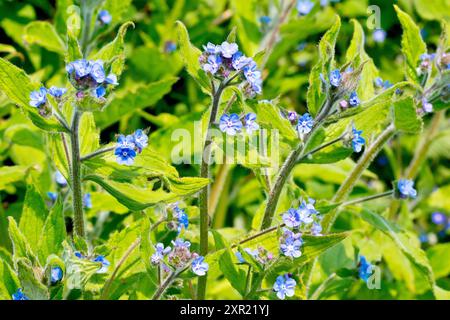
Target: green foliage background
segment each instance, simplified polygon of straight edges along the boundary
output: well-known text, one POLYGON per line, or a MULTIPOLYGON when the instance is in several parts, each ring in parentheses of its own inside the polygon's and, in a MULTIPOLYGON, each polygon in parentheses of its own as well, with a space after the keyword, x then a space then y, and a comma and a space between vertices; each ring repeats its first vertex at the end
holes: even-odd
MULTIPOLYGON (((105 110, 84 114, 82 121, 82 156, 114 141, 116 133, 130 133, 139 128, 150 128, 149 149, 142 153, 133 173, 121 171, 110 154, 86 161, 85 190, 92 194, 93 208, 87 211, 90 249, 107 257, 113 270, 136 239, 141 239, 138 249, 133 251, 109 284, 109 275, 95 275, 97 264, 88 261, 81 264, 83 290, 67 290, 71 274, 67 267, 79 263, 69 254, 75 249, 86 251, 87 244, 76 238, 74 247, 70 246, 72 208, 68 199, 59 200, 52 206, 45 202, 46 192, 59 190, 52 176, 57 168, 68 178, 61 147, 60 124, 53 120, 40 118, 28 104, 28 93, 43 83, 48 87, 66 85, 65 62, 78 57, 72 29, 67 30, 67 21, 72 22, 73 0, 39 0, 17 1, 0 0, 0 7, 0 171, 0 299, 8 299, 20 287, 26 287, 35 299, 150 299, 156 287, 156 273, 149 260, 155 242, 173 238, 175 234, 163 224, 150 231, 151 225, 159 220, 164 204, 183 199, 192 225, 184 236, 198 249, 198 201, 194 196, 207 182, 199 178, 198 165, 171 165, 171 151, 177 142, 171 141, 171 133, 179 127, 194 132, 194 121, 206 121, 205 112, 212 101, 204 89, 208 84, 199 70, 196 52, 188 42, 199 48, 208 42, 221 43, 236 26, 236 41, 245 54, 263 62, 261 52, 268 40, 259 20, 262 15, 277 16, 277 1, 261 0, 105 0, 103 7, 110 11, 114 20, 102 33, 92 55, 107 60, 115 56, 113 69, 121 74, 120 85, 105 110), (61 265, 66 272, 65 285, 49 288, 45 283, 46 266, 61 265), (174 53, 165 50, 172 42, 178 46, 174 53), (168 193, 161 184, 170 186, 168 193)), ((289 270, 301 275, 307 262, 319 256, 310 291, 315 299, 450 299, 450 236, 431 223, 431 213, 439 211, 450 217, 450 173, 449 166, 450 134, 445 103, 435 104, 436 113, 418 119, 412 99, 392 101, 394 89, 413 90, 403 81, 418 82, 414 71, 422 48, 435 53, 450 12, 449 1, 400 0, 396 1, 343 0, 324 7, 317 6, 304 18, 293 13, 279 31, 279 40, 265 63, 263 95, 257 99, 273 100, 274 104, 253 104, 237 98, 231 110, 255 110, 262 127, 279 129, 282 135, 281 159, 285 158, 297 135, 278 115, 277 107, 316 114, 323 98, 314 83, 314 75, 327 69, 328 47, 317 45, 325 32, 328 43, 336 42, 335 57, 337 66, 354 61, 360 64, 367 59, 357 91, 363 103, 363 111, 355 115, 348 114, 328 126, 320 141, 328 141, 341 134, 350 121, 354 121, 370 143, 392 121, 399 133, 384 148, 357 182, 350 197, 357 198, 389 190, 393 181, 403 177, 416 157, 421 159, 410 178, 415 178, 419 197, 411 202, 384 199, 342 209, 331 234, 319 239, 306 237, 303 255, 295 264, 269 271, 262 286, 270 289, 279 272, 289 270), (371 290, 354 275, 358 254, 362 254, 381 268, 381 289, 371 290), (376 43, 366 25, 369 5, 377 5, 381 10, 381 27, 388 32, 385 43, 376 43), (377 75, 397 85, 383 99, 371 100, 376 94, 373 82, 377 75), (394 3, 414 19, 399 22, 394 3), (336 14, 340 16, 340 34, 334 33, 336 14), (427 242, 419 242, 419 235, 427 235, 427 242), (402 23, 407 35, 402 38, 402 23)), ((210 248, 207 299, 276 298, 272 292, 245 296, 246 267, 236 266, 230 246, 258 229, 265 203, 266 185, 257 168, 244 164, 213 166, 213 181, 223 179, 211 223, 210 248)), ((345 148, 327 149, 314 160, 296 165, 281 197, 278 214, 289 208, 294 200, 304 194, 328 204, 355 165, 359 155, 349 155, 345 148)), ((185 274, 184 285, 175 284, 167 293, 180 298, 193 298, 189 283, 197 280, 185 274)), ((269 234, 245 245, 252 246, 262 244, 270 251, 277 252, 277 236, 269 234)), ((300 278, 295 298, 305 298, 305 289, 300 278)), ((225 101, 234 93, 225 91, 225 101)))

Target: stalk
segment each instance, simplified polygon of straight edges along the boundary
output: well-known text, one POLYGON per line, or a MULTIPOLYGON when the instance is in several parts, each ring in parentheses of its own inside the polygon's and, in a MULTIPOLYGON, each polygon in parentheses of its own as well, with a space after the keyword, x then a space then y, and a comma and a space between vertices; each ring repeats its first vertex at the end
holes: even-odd
MULTIPOLYGON (((221 96, 227 84, 225 82, 221 82, 216 91, 213 88, 213 98, 207 133, 203 151, 201 167, 201 177, 205 178, 209 178, 210 175, 209 164, 211 157, 211 151, 212 137, 210 131, 210 129, 215 122, 217 117, 221 96)), ((208 252, 208 235, 209 213, 208 203, 209 195, 209 186, 206 186, 201 190, 199 198, 200 218, 200 255, 205 256, 208 252)), ((201 300, 205 298, 207 278, 207 275, 199 277, 197 291, 197 299, 201 300)))
POLYGON ((70 137, 71 144, 72 162, 71 172, 72 188, 72 197, 73 203, 74 221, 75 233, 80 237, 84 237, 85 235, 84 215, 83 211, 82 198, 81 170, 80 152, 79 139, 79 126, 81 114, 76 108, 73 116, 70 137))

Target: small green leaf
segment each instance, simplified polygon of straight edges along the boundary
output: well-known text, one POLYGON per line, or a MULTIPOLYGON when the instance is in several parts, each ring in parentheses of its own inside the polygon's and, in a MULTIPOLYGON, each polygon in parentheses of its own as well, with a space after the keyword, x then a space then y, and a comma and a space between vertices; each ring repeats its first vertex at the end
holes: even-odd
POLYGON ((243 296, 245 295, 246 286, 246 272, 234 263, 232 258, 233 254, 232 251, 228 249, 223 252, 219 259, 220 270, 222 271, 225 277, 236 290, 243 296))
POLYGON ((402 42, 402 51, 406 59, 406 77, 419 85, 419 81, 416 70, 421 55, 427 52, 426 45, 422 39, 419 28, 408 14, 401 10, 398 6, 394 5, 396 11, 401 24, 403 29, 402 42))
POLYGON ((17 261, 17 268, 22 290, 27 297, 31 300, 49 300, 49 294, 48 290, 38 277, 37 272, 33 268, 28 259, 22 258, 17 261))
POLYGON ((417 114, 413 99, 412 97, 408 97, 395 101, 393 105, 393 111, 394 123, 397 130, 407 133, 415 134, 420 132, 423 126, 423 122, 417 114))
POLYGON ((181 21, 177 21, 176 26, 178 33, 178 37, 181 55, 187 71, 192 78, 207 92, 211 91, 210 90, 210 82, 207 76, 204 71, 200 67, 199 58, 201 54, 201 51, 193 45, 192 45, 190 41, 188 32, 185 26, 181 21))
POLYGON ((15 260, 22 258, 27 258, 33 261, 36 261, 30 246, 27 241, 25 237, 18 227, 16 222, 13 217, 8 217, 9 226, 8 231, 12 243, 13 249, 13 256, 15 260))
POLYGON ((41 261, 45 261, 52 253, 57 255, 61 253, 63 249, 62 243, 66 237, 66 232, 64 215, 63 210, 63 204, 61 198, 62 197, 58 197, 56 202, 52 208, 48 216, 42 229, 41 236, 39 240, 38 251, 39 249, 40 259, 41 261))
POLYGON ((10 300, 12 296, 17 290, 20 287, 19 280, 14 272, 11 267, 7 262, 0 258, 0 300, 10 300))

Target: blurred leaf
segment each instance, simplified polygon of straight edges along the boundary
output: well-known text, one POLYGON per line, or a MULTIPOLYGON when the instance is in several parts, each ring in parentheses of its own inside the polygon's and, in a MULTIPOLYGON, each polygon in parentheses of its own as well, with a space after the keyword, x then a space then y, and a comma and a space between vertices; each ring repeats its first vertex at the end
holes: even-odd
POLYGON ((427 52, 426 44, 424 42, 420 34, 420 30, 409 15, 401 10, 398 6, 394 6, 403 29, 402 42, 402 51, 406 59, 406 77, 419 85, 419 81, 416 70, 421 55, 427 52))
POLYGON ((450 261, 450 243, 443 243, 441 244, 437 244, 429 248, 426 252, 427 256, 429 260, 434 273, 436 279, 442 278, 448 276, 450 273, 450 264, 447 262, 450 261))
POLYGON ((50 51, 55 52, 61 55, 65 55, 66 47, 64 41, 60 37, 57 32, 54 26, 48 22, 44 21, 35 21, 28 24, 25 28, 23 38, 26 44, 36 44, 50 51))
POLYGON ((12 184, 19 181, 22 181, 25 177, 27 173, 28 167, 24 166, 4 166, 0 167, 0 190, 4 190, 8 188, 12 184))
POLYGON ((430 20, 439 20, 443 19, 448 18, 448 12, 450 12, 450 5, 449 1, 445 0, 435 0, 431 3, 426 0, 413 0, 416 7, 416 11, 423 19, 430 20))

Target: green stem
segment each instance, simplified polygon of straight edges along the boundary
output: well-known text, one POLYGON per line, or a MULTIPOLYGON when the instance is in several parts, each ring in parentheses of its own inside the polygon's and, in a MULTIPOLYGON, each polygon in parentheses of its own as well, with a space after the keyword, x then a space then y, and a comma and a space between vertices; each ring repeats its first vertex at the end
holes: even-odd
POLYGON ((329 283, 336 277, 336 273, 332 273, 325 281, 323 281, 321 285, 315 290, 310 299, 311 300, 317 300, 324 291, 329 283))
POLYGON ((91 153, 84 156, 80 159, 82 162, 90 159, 105 153, 113 151, 115 148, 115 146, 110 146, 112 147, 108 147, 100 149, 99 149, 91 153))
POLYGON ((83 237, 85 236, 84 214, 83 212, 82 195, 81 172, 80 150, 79 141, 79 126, 81 114, 77 109, 75 109, 72 121, 71 131, 70 138, 71 142, 72 162, 71 181, 72 179, 72 190, 74 221, 75 232, 78 236, 83 237))
POLYGON ((83 18, 83 27, 81 37, 81 47, 83 55, 86 59, 88 52, 88 46, 91 34, 90 35, 91 31, 92 9, 89 7, 88 2, 90 0, 82 0, 81 3, 81 10, 83 18))
POLYGON ((189 261, 186 265, 185 267, 172 271, 169 276, 165 279, 161 286, 160 285, 152 298, 152 300, 159 300, 159 299, 170 286, 177 277, 186 270, 188 269, 192 262, 193 261, 189 261))
MULTIPOLYGON (((207 132, 203 151, 201 167, 201 177, 205 178, 209 178, 210 174, 209 168, 209 164, 211 157, 211 152, 212 138, 210 129, 216 121, 219 106, 222 93, 226 86, 226 82, 221 82, 217 90, 213 90, 213 97, 211 110, 207 132)), ((200 219, 200 255, 205 256, 208 252, 208 237, 209 213, 208 203, 209 195, 209 186, 205 186, 201 191, 199 197, 200 219)), ((197 299, 201 300, 205 298, 207 279, 207 275, 200 277, 198 281, 197 294, 197 299)))
POLYGON ((392 196, 394 192, 393 190, 390 190, 382 193, 369 196, 352 200, 347 202, 342 203, 341 206, 344 206, 356 204, 372 200, 388 196, 392 196))

